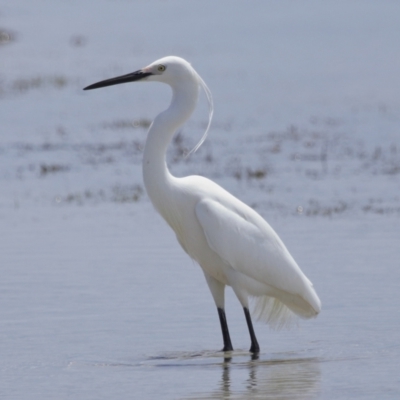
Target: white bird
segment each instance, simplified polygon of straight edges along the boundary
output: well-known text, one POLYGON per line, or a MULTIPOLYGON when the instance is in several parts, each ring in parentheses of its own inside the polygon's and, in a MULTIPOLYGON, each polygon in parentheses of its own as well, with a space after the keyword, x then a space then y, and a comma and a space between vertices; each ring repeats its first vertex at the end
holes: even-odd
POLYGON ((169 172, 166 162, 166 151, 175 133, 188 119, 196 107, 201 86, 205 90, 210 106, 209 124, 205 133, 194 151, 199 147, 204 140, 209 128, 213 111, 211 93, 200 76, 186 60, 172 55, 158 60, 135 72, 96 83, 83 90, 94 89, 117 84, 136 81, 155 81, 168 84, 172 89, 172 101, 166 110, 157 115, 149 129, 143 156, 143 179, 148 194, 155 208, 174 231, 179 243, 187 254, 201 266, 218 310, 224 344, 223 351, 233 351, 225 313, 224 294, 226 285, 231 286, 243 307, 251 339, 250 353, 258 353, 260 348, 255 335, 249 309, 249 297, 255 298, 256 305, 255 309, 257 317, 273 325, 282 325, 294 314, 304 318, 314 317, 321 311, 321 303, 310 281, 301 270, 281 240, 272 228, 258 213, 212 181, 202 176, 175 177, 169 172))

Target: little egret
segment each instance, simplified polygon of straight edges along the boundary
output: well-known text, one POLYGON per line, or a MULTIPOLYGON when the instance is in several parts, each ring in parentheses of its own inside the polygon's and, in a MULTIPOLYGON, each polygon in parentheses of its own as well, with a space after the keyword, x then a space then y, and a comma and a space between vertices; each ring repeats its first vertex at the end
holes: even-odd
POLYGON ((258 213, 212 181, 201 176, 175 177, 170 173, 166 164, 166 151, 175 133, 188 119, 196 107, 200 88, 204 88, 210 107, 208 127, 194 151, 201 145, 207 134, 211 121, 213 110, 211 93, 201 77, 185 59, 169 55, 152 63, 148 66, 132 73, 103 81, 87 86, 84 91, 122 83, 138 81, 154 81, 168 84, 172 89, 172 101, 166 110, 157 115, 149 129, 143 156, 143 179, 148 194, 155 208, 174 231, 179 243, 187 254, 201 266, 218 310, 224 345, 223 351, 233 351, 226 318, 224 294, 226 285, 231 286, 243 308, 251 340, 250 352, 258 353, 260 349, 254 330, 249 310, 249 297, 255 298, 255 316, 272 325, 281 326, 294 314, 303 318, 315 317, 320 311, 321 303, 310 281, 303 273, 274 230, 258 213))

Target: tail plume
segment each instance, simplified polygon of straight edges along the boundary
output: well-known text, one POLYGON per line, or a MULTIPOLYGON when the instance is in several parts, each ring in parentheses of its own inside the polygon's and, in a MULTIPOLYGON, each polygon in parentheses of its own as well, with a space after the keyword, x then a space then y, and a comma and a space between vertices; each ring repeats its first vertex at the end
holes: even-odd
POLYGON ((298 319, 296 315, 284 304, 278 299, 267 296, 262 296, 252 298, 253 308, 252 315, 258 320, 266 323, 273 329, 278 330, 284 328, 291 328, 294 324, 295 326, 298 319))
POLYGON ((267 296, 266 295, 253 298, 254 307, 253 310, 253 314, 257 320, 258 320, 268 323, 271 328, 276 329, 287 328, 293 326, 298 321, 298 317, 305 319, 316 317, 320 310, 320 302, 318 297, 309 300, 313 300, 312 304, 301 297, 297 295, 291 295, 285 294, 279 298, 267 296))

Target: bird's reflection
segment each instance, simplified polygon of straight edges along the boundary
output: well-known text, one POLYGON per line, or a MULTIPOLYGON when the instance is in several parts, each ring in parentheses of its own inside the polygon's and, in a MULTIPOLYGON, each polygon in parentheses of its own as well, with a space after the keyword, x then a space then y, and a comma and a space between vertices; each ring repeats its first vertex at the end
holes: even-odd
POLYGON ((200 399, 270 399, 280 398, 307 399, 311 399, 317 396, 319 391, 320 373, 319 358, 292 358, 262 359, 253 356, 246 359, 240 356, 240 361, 236 361, 231 357, 224 357, 221 363, 222 375, 217 388, 210 393, 199 393, 193 398, 200 399))
POLYGON ((232 358, 230 357, 224 357, 224 361, 222 365, 222 376, 221 383, 222 387, 221 388, 224 393, 229 393, 230 389, 230 365, 232 358))

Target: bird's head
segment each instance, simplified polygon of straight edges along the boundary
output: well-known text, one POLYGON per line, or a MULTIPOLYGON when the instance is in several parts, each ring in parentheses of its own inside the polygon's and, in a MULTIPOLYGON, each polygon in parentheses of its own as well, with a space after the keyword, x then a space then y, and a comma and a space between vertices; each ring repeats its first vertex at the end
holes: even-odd
POLYGON ((202 137, 196 146, 191 150, 187 156, 196 151, 204 141, 207 135, 211 123, 213 112, 213 101, 211 93, 204 81, 187 61, 179 57, 173 56, 168 56, 155 61, 149 65, 132 73, 105 80, 95 83, 84 88, 84 90, 89 90, 124 83, 139 81, 152 81, 165 83, 171 86, 175 90, 180 92, 194 85, 202 87, 207 97, 209 108, 209 118, 206 130, 202 137))
POLYGON ((184 84, 190 81, 200 85, 201 78, 187 61, 179 57, 173 56, 168 56, 155 61, 149 65, 132 73, 101 81, 84 88, 84 90, 89 90, 124 83, 138 81, 153 81, 165 83, 174 86, 178 84, 184 84))

